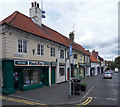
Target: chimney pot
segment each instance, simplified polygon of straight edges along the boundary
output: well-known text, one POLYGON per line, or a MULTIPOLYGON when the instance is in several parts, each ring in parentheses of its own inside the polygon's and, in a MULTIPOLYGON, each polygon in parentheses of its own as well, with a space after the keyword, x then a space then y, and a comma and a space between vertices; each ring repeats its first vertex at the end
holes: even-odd
POLYGON ((37 7, 39 8, 39 3, 37 3, 37 7))
POLYGON ((71 39, 74 43, 74 33, 72 32, 71 31, 69 35, 69 39, 71 39))
POLYGON ((31 4, 33 8, 34 4, 34 3, 32 2, 31 4))
POLYGON ((34 2, 35 4, 35 8, 37 3, 35 2, 34 2))

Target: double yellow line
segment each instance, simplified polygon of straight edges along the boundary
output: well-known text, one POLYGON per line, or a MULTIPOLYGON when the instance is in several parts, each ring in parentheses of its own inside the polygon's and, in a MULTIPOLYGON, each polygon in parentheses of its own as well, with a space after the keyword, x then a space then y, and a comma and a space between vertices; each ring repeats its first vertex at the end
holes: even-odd
POLYGON ((46 105, 44 104, 31 101, 23 100, 24 99, 19 99, 7 97, 0 97, 0 99, 11 101, 22 103, 30 105, 46 105))
POLYGON ((80 105, 85 105, 89 104, 92 100, 93 98, 92 97, 88 97, 87 100, 86 99, 83 103, 77 104, 80 105))

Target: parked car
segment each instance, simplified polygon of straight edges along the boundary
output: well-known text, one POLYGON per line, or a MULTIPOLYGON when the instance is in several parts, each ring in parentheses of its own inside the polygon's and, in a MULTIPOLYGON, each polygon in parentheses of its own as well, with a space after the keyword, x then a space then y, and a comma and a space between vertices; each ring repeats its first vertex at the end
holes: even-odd
POLYGON ((118 68, 115 68, 114 72, 117 73, 118 73, 118 68))
POLYGON ((106 71, 104 74, 104 78, 103 76, 104 80, 105 78, 109 78, 112 79, 112 75, 110 71, 106 71))
POLYGON ((112 75, 113 73, 113 71, 111 70, 109 70, 112 75))

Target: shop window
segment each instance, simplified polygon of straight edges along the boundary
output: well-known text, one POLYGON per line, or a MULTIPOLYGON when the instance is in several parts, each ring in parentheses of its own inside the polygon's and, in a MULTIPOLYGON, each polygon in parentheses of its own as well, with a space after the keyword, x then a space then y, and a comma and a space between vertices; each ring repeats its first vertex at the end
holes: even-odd
POLYGON ((51 57, 55 57, 55 48, 51 47, 51 57))
POLYGON ((26 40, 18 39, 18 52, 21 53, 27 53, 27 41, 26 40))
POLYGON ((30 70, 32 69, 26 69, 28 70, 24 70, 24 85, 35 84, 41 82, 41 77, 40 70, 34 70, 36 69, 30 70))
POLYGON ((44 55, 44 45, 42 45, 38 44, 37 47, 37 55, 44 55))
POLYGON ((64 50, 61 49, 60 52, 60 58, 64 58, 64 50))
POLYGON ((59 74, 60 76, 64 76, 65 74, 64 75, 65 66, 60 66, 59 70, 59 74))

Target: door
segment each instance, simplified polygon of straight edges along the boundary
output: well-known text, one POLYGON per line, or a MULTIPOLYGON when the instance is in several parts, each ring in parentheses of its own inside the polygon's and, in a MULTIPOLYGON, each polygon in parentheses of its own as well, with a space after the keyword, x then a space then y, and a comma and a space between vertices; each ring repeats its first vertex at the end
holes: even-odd
POLYGON ((22 89, 23 81, 23 74, 21 69, 14 69, 14 89, 22 90, 20 89, 22 89))
POLYGON ((49 72, 48 67, 44 67, 46 68, 42 68, 42 82, 44 86, 49 86, 49 72))
POLYGON ((55 67, 52 67, 51 70, 51 85, 54 84, 55 84, 55 67))

